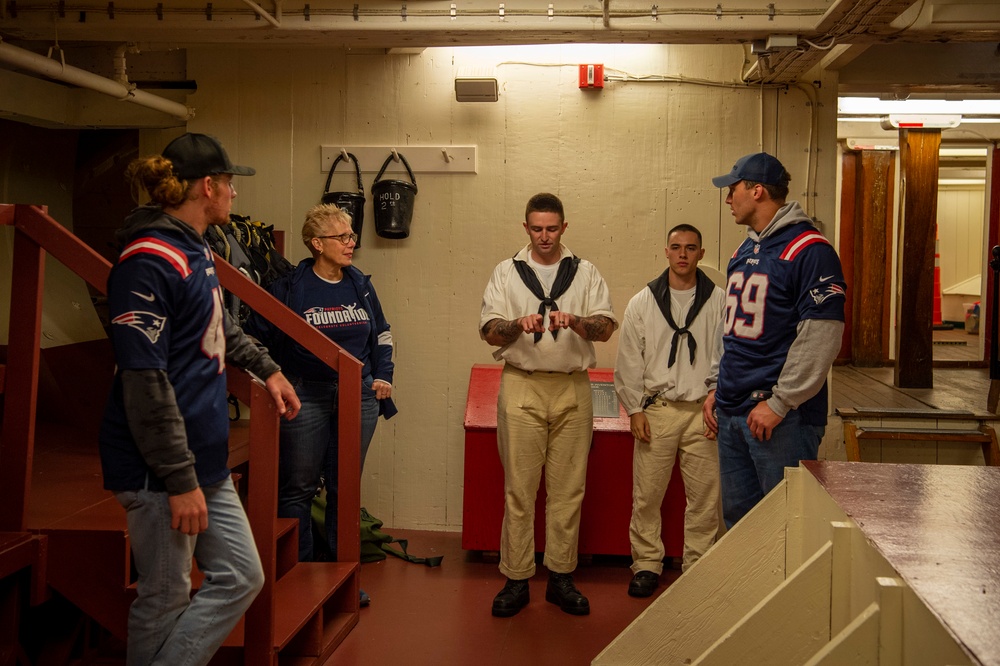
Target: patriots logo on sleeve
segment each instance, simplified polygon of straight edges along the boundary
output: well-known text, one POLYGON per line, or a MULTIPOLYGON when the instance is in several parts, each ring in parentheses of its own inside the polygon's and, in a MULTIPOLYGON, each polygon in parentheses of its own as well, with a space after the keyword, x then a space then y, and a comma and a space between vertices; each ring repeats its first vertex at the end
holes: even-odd
POLYGON ((147 336, 151 343, 156 344, 166 322, 166 317, 161 316, 153 313, 140 311, 131 311, 122 314, 112 319, 112 324, 124 325, 132 327, 138 330, 147 336))
POLYGON ((835 284, 830 284, 823 287, 814 288, 810 290, 810 294, 816 304, 820 304, 829 298, 837 296, 841 296, 846 297, 846 292, 842 286, 835 284))

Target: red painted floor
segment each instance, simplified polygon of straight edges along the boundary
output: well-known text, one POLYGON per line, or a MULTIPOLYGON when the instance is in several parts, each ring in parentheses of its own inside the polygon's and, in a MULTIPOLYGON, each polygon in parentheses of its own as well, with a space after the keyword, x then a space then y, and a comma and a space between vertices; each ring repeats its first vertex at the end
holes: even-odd
MULTIPOLYGON (((495 565, 461 549, 461 535, 457 532, 430 532, 388 529, 393 536, 409 539, 409 551, 418 556, 444 555, 444 562, 436 569, 390 557, 385 561, 362 565, 362 587, 372 596, 372 604, 361 612, 360 622, 326 664, 344 666, 378 663, 403 663, 413 666, 478 664, 559 665, 587 664, 656 598, 634 599, 625 592, 630 579, 629 558, 595 558, 591 564, 581 564, 574 577, 579 588, 591 601, 591 615, 583 617, 570 616, 544 600, 547 571, 540 565, 530 584, 531 603, 513 618, 494 618, 490 613, 491 601, 505 581, 495 565)), ((667 570, 662 580, 674 581, 681 573, 676 570, 667 570)))

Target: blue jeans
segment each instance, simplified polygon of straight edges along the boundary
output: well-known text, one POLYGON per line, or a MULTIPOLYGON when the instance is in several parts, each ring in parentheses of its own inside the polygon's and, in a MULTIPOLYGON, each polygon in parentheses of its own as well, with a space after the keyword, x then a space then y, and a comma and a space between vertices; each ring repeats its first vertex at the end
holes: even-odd
POLYGON ((825 426, 814 426, 802 423, 800 413, 792 409, 773 431, 770 440, 761 441, 754 438, 747 424, 747 413, 740 415, 729 415, 718 413, 719 432, 718 437, 719 459, 724 521, 730 528, 748 512, 784 478, 784 467, 797 467, 800 460, 813 460, 817 458, 819 444, 825 431, 825 426))
MULTIPOLYGON (((327 504, 325 520, 327 543, 332 557, 336 560, 337 546, 338 417, 337 406, 338 391, 336 382, 316 382, 293 379, 292 383, 301 402, 301 410, 294 420, 281 422, 279 460, 278 516, 299 519, 299 561, 310 561, 314 559, 314 542, 311 515, 312 502, 323 476, 327 490, 327 504)), ((365 458, 377 424, 379 406, 372 387, 372 376, 366 376, 362 382, 361 417, 361 447, 360 458, 362 471, 365 458)))
POLYGON ((152 664, 171 666, 206 665, 254 599, 264 583, 264 573, 245 513, 231 481, 228 477, 216 485, 202 488, 208 509, 208 530, 196 536, 185 535, 171 528, 171 514, 167 493, 144 490, 120 492, 115 495, 126 511, 131 546, 138 574, 137 597, 130 609, 128 623, 127 666, 146 666, 152 664), (192 557, 196 560, 205 579, 197 593, 190 597, 192 557))

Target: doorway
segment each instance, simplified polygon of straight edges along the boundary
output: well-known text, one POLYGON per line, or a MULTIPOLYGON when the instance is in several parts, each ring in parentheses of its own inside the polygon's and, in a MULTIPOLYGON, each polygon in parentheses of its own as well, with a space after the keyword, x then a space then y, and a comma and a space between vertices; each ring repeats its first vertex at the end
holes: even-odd
MULTIPOLYGON (((898 274, 898 209, 899 175, 898 151, 892 146, 846 146, 843 152, 841 174, 840 250, 849 288, 846 328, 840 360, 864 367, 891 365, 895 355, 895 297, 898 274)), ((932 347, 934 366, 983 366, 985 362, 984 323, 986 298, 988 225, 985 220, 988 146, 943 143, 940 149, 935 254, 932 347)))

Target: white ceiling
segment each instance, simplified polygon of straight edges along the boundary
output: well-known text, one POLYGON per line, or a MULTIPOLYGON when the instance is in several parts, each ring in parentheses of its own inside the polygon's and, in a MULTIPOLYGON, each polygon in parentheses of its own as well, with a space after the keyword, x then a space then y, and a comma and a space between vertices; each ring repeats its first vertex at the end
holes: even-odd
MULTIPOLYGON (((1000 0, 677 0, 572 0, 501 2, 482 0, 405 0, 387 1, 349 0, 276 1, 232 0, 155 2, 148 0, 117 0, 110 2, 0 0, 0 42, 44 55, 55 43, 74 55, 76 65, 108 77, 113 50, 128 42, 143 52, 141 60, 129 55, 130 77, 157 88, 185 85, 176 74, 184 65, 176 50, 199 43, 268 46, 342 45, 351 49, 419 50, 425 47, 554 43, 655 43, 744 44, 754 65, 745 73, 747 82, 787 83, 814 78, 819 70, 838 70, 840 93, 969 97, 1000 97, 1000 0), (138 61, 149 75, 137 77, 131 73, 138 61), (790 48, 768 47, 769 42, 795 45, 790 48)), ((17 71, 18 67, 0 62, 0 92, 5 71, 17 71)))
MULTIPOLYGON (((755 75, 766 82, 793 82, 817 64, 838 68, 859 58, 872 64, 885 63, 884 58, 864 58, 864 52, 874 45, 934 53, 940 46, 973 43, 995 47, 1000 40, 1000 3, 995 0, 846 0, 682 0, 574 0, 502 2, 482 0, 404 0, 388 1, 316 0, 305 2, 234 0, 153 2, 149 0, 119 0, 112 2, 0 1, 0 37, 14 43, 132 42, 156 47, 211 43, 298 45, 339 43, 352 48, 419 48, 435 46, 585 42, 618 43, 749 43, 776 35, 791 35, 799 48, 764 54, 765 66, 755 75)), ((971 68, 953 83, 995 92, 1000 88, 1000 69, 995 62, 971 68)))

